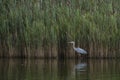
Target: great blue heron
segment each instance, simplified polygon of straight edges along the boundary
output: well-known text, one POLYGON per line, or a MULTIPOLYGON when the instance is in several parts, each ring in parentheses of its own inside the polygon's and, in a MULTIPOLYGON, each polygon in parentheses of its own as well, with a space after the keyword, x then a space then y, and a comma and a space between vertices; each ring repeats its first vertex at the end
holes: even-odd
POLYGON ((88 52, 83 49, 78 47, 77 49, 75 46, 75 42, 73 41, 67 43, 72 43, 73 44, 73 48, 77 53, 82 54, 88 54, 86 53, 88 52))

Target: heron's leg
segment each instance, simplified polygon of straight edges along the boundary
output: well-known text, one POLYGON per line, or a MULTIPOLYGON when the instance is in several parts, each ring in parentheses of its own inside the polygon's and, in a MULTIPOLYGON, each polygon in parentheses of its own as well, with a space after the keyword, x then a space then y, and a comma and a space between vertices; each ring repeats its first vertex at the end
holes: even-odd
POLYGON ((82 55, 77 53, 77 55, 78 59, 82 59, 82 55))

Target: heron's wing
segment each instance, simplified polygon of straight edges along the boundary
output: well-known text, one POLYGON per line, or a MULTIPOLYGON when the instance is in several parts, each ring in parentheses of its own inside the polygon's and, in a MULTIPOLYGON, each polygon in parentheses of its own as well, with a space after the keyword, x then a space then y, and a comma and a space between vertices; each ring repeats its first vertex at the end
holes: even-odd
POLYGON ((82 54, 87 54, 87 53, 84 49, 80 48, 75 48, 75 51, 82 54))

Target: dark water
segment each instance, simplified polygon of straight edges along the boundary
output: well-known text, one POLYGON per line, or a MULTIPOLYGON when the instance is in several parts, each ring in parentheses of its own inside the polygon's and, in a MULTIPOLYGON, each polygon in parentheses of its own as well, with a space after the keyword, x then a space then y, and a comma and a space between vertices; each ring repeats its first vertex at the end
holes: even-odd
POLYGON ((36 59, 28 60, 14 59, 10 60, 8 59, 0 59, 0 80, 120 80, 120 61, 118 60, 68 60, 64 61, 52 60, 46 60, 36 59))

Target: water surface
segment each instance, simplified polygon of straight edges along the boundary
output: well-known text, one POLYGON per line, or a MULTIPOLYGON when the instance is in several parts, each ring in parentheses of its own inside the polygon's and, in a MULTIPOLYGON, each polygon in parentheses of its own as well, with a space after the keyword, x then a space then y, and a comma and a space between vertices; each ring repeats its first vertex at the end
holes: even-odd
POLYGON ((20 59, 0 59, 0 80, 120 80, 120 64, 119 60, 85 60, 73 60, 75 59, 69 60, 61 60, 59 61, 55 59, 46 60, 42 59, 33 59, 29 60, 25 59, 26 60, 20 59))

